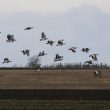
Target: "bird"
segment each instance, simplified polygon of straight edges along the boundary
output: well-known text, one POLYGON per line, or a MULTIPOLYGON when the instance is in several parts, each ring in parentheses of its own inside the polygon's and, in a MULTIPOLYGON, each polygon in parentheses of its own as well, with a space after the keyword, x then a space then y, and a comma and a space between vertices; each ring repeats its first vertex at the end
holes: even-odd
POLYGON ((86 64, 93 64, 92 60, 87 60, 89 61, 83 62, 86 64))
POLYGON ((62 61, 63 60, 63 56, 61 56, 58 54, 56 54, 54 59, 55 63, 57 61, 62 61))
POLYGON ((82 50, 80 51, 88 53, 90 49, 88 48, 82 48, 82 50))
POLYGON ((8 59, 9 58, 4 58, 4 61, 1 63, 6 63, 13 62, 8 59))
POLYGON ((25 55, 29 56, 30 54, 30 50, 27 49, 20 51, 24 53, 22 54, 25 55))
POLYGON ((48 54, 43 51, 38 53, 40 54, 37 56, 41 57, 39 56, 44 56, 48 54))
POLYGON ((72 47, 67 50, 71 50, 74 54, 76 51, 77 47, 72 47))
POLYGON ((44 41, 48 39, 46 36, 47 35, 43 32, 41 33, 41 37, 40 41, 44 41))
POLYGON ((97 59, 97 55, 99 54, 92 54, 88 56, 90 57, 95 61, 99 60, 97 59))
POLYGON ((55 42, 56 41, 48 40, 46 44, 50 44, 50 46, 53 46, 53 42, 54 44, 55 42))
POLYGON ((56 46, 60 46, 65 45, 63 38, 62 40, 58 40, 58 41, 56 46))
POLYGON ((102 72, 99 70, 97 70, 92 73, 95 73, 95 76, 102 77, 102 72))
POLYGON ((16 39, 15 40, 14 35, 8 34, 7 36, 7 40, 5 41, 9 42, 13 42, 17 40, 16 39))
POLYGON ((23 30, 30 30, 34 28, 35 27, 27 27, 23 30))

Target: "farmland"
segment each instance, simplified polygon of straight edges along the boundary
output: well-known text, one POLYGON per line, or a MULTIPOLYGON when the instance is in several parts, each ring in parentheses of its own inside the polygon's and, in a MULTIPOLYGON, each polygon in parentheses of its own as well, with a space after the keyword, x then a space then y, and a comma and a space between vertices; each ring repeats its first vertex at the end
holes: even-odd
POLYGON ((44 70, 37 72, 39 71, 33 70, 0 70, 0 89, 110 89, 110 69, 105 69, 101 70, 103 74, 102 78, 96 77, 93 72, 94 70, 85 69, 83 70, 44 70))
POLYGON ((94 70, 90 69, 86 69, 62 70, 41 70, 43 71, 31 70, 32 69, 27 70, 23 69, 24 70, 6 70, 2 70, 1 68, 0 73, 0 110, 4 110, 2 109, 9 110, 38 110, 98 110, 96 109, 103 110, 109 110, 110 108, 110 69, 102 69, 103 76, 101 77, 96 77, 93 72, 94 70))

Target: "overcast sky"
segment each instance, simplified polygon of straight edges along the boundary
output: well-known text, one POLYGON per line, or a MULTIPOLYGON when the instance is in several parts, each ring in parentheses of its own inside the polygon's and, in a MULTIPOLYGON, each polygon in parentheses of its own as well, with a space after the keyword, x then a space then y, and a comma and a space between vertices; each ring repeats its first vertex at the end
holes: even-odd
POLYGON ((86 4, 91 4, 96 6, 100 8, 104 11, 108 13, 110 13, 110 0, 0 0, 0 12, 5 13, 3 12, 8 13, 24 12, 27 11, 32 12, 46 14, 44 13, 54 12, 58 13, 60 12, 64 12, 74 7, 80 6, 80 5, 84 4, 88 3, 86 4))
POLYGON ((0 35, 0 66, 11 66, 15 64, 24 66, 27 64, 28 58, 27 56, 23 56, 21 52, 21 50, 25 49, 29 49, 31 50, 31 54, 30 56, 36 55, 41 51, 45 50, 48 54, 47 56, 40 58, 42 59, 41 61, 42 65, 54 63, 53 59, 54 59, 56 53, 59 53, 64 56, 64 60, 63 61, 64 63, 85 62, 85 61, 90 59, 88 56, 93 53, 99 54, 97 63, 103 62, 104 63, 110 64, 110 51, 108 50, 110 39, 110 0, 0 0, 0 31, 2 32, 0 35), (66 45, 59 47, 46 45, 46 42, 41 42, 39 41, 41 34, 41 32, 45 32, 47 36, 50 40, 54 40, 56 41, 62 39, 64 39, 66 45), (13 34, 15 37, 17 41, 13 43, 8 43, 6 42, 7 36, 7 34, 13 34), (85 54, 81 53, 81 51, 80 51, 83 47, 87 47, 91 49, 89 54, 85 54), (73 54, 67 50, 71 47, 74 46, 78 47, 77 53, 73 54), (12 59, 12 63, 8 64, 2 64, 3 60, 6 57, 10 58, 11 61, 12 59), (30 31, 24 31, 25 26, 34 26, 34 29, 30 31))

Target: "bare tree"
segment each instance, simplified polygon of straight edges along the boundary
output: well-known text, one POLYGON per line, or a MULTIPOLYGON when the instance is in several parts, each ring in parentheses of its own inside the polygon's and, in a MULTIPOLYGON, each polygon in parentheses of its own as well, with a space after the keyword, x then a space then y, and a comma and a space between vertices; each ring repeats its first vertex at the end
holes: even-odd
POLYGON ((36 69, 40 68, 41 64, 39 57, 40 56, 35 56, 37 55, 30 57, 28 60, 28 61, 27 67, 38 68, 36 69))

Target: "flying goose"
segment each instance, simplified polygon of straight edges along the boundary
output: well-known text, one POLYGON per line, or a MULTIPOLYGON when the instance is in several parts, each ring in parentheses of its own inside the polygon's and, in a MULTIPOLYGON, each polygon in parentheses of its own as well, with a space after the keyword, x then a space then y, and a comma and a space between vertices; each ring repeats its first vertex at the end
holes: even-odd
POLYGON ((97 55, 99 54, 93 54, 88 56, 90 57, 95 61, 99 60, 97 59, 97 55))
POLYGON ((24 53, 22 54, 25 55, 29 56, 30 54, 30 50, 27 49, 20 51, 24 53))
POLYGON ((47 35, 43 32, 41 33, 41 37, 40 41, 44 41, 48 39, 46 36, 47 35))
POLYGON ((92 64, 94 63, 90 60, 89 60, 83 63, 87 64, 92 64))
POLYGON ((48 40, 46 44, 50 44, 50 46, 53 46, 53 42, 54 44, 55 42, 56 41, 48 40))
POLYGON ((48 54, 43 51, 38 53, 40 54, 37 56, 41 57, 39 56, 44 56, 48 54))
POLYGON ((60 46, 65 45, 63 38, 62 40, 58 40, 57 44, 58 43, 56 46, 60 46))
POLYGON ((1 63, 6 63, 13 62, 8 59, 9 58, 4 58, 4 61, 1 63))
POLYGON ((63 56, 61 56, 58 54, 56 54, 54 59, 55 63, 56 61, 60 61, 63 60, 63 56))
POLYGON ((82 50, 80 51, 88 53, 90 49, 88 48, 82 48, 82 50))
POLYGON ((5 41, 9 42, 13 42, 17 40, 16 39, 15 40, 14 35, 8 34, 7 36, 7 40, 5 41))
POLYGON ((35 27, 27 27, 23 30, 30 30, 34 28, 35 27))
POLYGON ((77 47, 72 47, 67 50, 71 50, 74 54, 76 51, 77 47))

